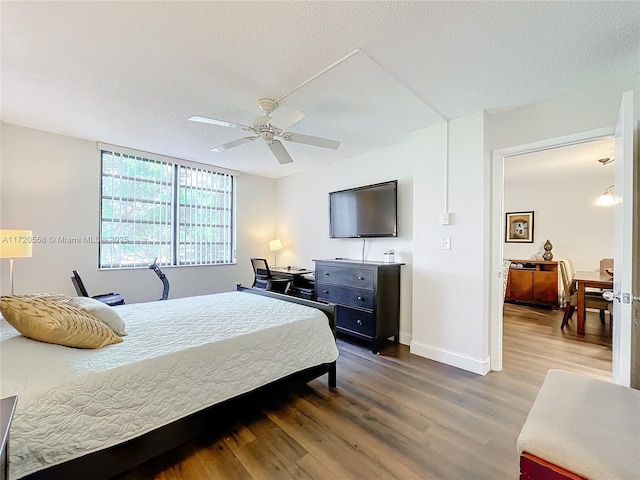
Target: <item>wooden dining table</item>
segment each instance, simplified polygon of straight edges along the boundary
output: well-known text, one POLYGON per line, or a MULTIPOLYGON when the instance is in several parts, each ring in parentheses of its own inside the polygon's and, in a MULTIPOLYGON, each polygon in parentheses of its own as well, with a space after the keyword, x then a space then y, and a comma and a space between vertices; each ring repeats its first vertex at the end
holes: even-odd
POLYGON ((573 280, 577 285, 577 331, 578 335, 585 335, 585 319, 586 315, 585 298, 586 289, 589 287, 605 289, 613 289, 613 277, 604 272, 596 271, 576 271, 573 280))

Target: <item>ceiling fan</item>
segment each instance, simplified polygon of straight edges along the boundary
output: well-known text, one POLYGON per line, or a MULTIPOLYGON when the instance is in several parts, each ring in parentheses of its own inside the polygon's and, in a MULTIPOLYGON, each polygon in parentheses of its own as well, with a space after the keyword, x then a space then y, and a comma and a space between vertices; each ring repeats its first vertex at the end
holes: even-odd
POLYGON ((253 134, 212 148, 209 151, 220 152, 253 141, 258 138, 263 139, 280 164, 292 163, 293 160, 278 137, 290 142, 335 149, 340 146, 340 141, 284 131, 307 114, 294 108, 278 104, 279 101, 359 52, 361 48, 358 48, 294 88, 274 100, 266 98, 259 99, 258 104, 264 115, 256 117, 253 121, 251 126, 202 116, 193 116, 188 119, 191 121, 216 125, 240 129, 253 134))
POLYGON ((306 113, 287 106, 279 106, 277 102, 270 99, 264 98, 258 100, 258 104, 264 115, 256 117, 253 121, 251 126, 200 116, 193 116, 188 119, 192 121, 241 129, 251 133, 254 135, 245 137, 211 148, 210 151, 221 152, 252 141, 258 138, 263 139, 280 164, 290 163, 294 161, 277 137, 292 142, 333 149, 337 149, 340 145, 339 141, 319 137, 283 131, 304 117, 306 113))

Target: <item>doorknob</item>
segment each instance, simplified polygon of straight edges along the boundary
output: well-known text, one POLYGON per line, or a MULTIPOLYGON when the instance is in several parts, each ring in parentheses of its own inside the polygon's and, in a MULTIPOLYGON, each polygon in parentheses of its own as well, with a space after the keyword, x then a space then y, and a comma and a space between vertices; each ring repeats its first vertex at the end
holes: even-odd
POLYGON ((640 296, 632 296, 628 293, 622 293, 622 296, 619 292, 615 294, 611 291, 606 291, 601 294, 603 298, 608 301, 613 301, 614 299, 618 301, 627 304, 632 302, 630 301, 640 301, 640 296))

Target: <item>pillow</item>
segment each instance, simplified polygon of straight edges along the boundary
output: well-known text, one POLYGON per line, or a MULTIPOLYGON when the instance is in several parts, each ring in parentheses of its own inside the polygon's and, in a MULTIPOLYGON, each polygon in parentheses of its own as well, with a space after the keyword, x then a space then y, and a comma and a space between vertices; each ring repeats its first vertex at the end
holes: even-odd
MULTIPOLYGON (((9 295, 13 298, 26 299, 41 299, 48 302, 56 303, 67 303, 72 299, 64 294, 56 293, 35 293, 31 294, 23 294, 9 295)), ((4 296, 1 298, 7 298, 10 296, 4 296)))
POLYGON ((53 298, 41 295, 32 296, 6 296, 0 298, 0 311, 5 319, 24 336, 44 342, 79 348, 98 348, 111 344, 122 342, 122 339, 98 319, 83 311, 72 306, 66 301, 57 296, 53 298))
POLYGON ((111 329, 115 333, 120 336, 126 336, 125 325, 118 313, 110 306, 96 299, 88 297, 75 297, 70 299, 69 305, 88 313, 99 320, 111 329))

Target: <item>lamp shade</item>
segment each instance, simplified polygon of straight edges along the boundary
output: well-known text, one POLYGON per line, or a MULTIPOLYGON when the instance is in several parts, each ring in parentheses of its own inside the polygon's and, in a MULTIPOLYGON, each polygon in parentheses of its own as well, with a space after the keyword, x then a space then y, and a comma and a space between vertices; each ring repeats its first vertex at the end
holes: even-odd
POLYGON ((32 257, 32 244, 31 240, 32 236, 32 231, 22 230, 0 230, 0 258, 10 258, 32 257))
POLYGON ((276 251, 283 248, 283 247, 282 243, 280 239, 274 239, 269 242, 269 245, 270 251, 276 251))

